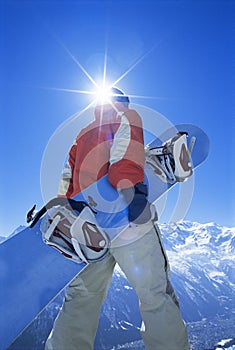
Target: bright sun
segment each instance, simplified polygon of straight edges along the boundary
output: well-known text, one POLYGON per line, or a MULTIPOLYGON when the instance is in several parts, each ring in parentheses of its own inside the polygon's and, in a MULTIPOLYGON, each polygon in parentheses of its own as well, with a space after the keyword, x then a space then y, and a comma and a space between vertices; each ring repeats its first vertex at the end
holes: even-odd
MULTIPOLYGON (((103 76, 101 79, 102 82, 99 84, 82 65, 79 61, 68 49, 59 39, 58 41, 60 44, 85 75, 95 88, 94 91, 88 90, 65 89, 63 88, 53 88, 53 90, 57 90, 62 91, 74 93, 90 95, 94 97, 89 105, 84 109, 86 109, 93 105, 98 103, 100 104, 111 103, 112 99, 112 95, 111 88, 118 85, 118 83, 132 71, 145 57, 153 51, 156 45, 147 52, 142 56, 135 61, 120 77, 110 84, 110 82, 107 82, 106 76, 107 74, 106 70, 107 68, 107 56, 105 53, 104 59, 103 76)), ((159 99, 159 97, 143 96, 135 95, 128 93, 129 97, 149 99, 159 99)))
POLYGON ((111 95, 112 97, 111 88, 113 86, 110 86, 106 84, 103 84, 99 86, 98 85, 94 93, 95 101, 96 103, 101 104, 110 103, 111 101, 111 95))

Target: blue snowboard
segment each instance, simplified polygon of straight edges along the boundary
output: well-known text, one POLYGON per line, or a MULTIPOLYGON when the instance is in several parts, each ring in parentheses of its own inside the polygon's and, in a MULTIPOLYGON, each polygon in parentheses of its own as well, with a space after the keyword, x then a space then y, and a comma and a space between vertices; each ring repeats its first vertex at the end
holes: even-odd
MULTIPOLYGON (((66 259, 57 251, 48 246, 42 241, 39 220, 33 229, 27 228, 4 242, 0 246, 0 350, 5 350, 23 331, 45 308, 71 281, 86 265, 85 263, 78 264, 66 259)), ((84 200, 94 205, 97 212, 96 218, 101 228, 102 226, 112 241, 128 224, 127 211, 122 198, 118 195, 117 191, 112 188, 106 176, 75 197, 76 200, 84 200)), ((154 146, 161 146, 162 142, 167 140, 171 137, 175 136, 175 130, 184 131, 188 132, 188 141, 194 136, 196 141, 191 156, 194 168, 201 164, 206 158, 209 152, 209 141, 207 135, 199 128, 195 126, 186 124, 182 124, 166 131, 159 139, 147 132, 145 134, 145 144, 150 144, 154 146)), ((164 183, 154 172, 150 167, 146 166, 145 171, 145 176, 149 191, 149 201, 154 202, 176 184, 164 183)))

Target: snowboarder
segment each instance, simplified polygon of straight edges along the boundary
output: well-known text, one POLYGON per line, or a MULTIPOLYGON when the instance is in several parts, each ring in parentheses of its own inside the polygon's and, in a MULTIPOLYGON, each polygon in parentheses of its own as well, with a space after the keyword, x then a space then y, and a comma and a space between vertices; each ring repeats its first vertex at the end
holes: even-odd
POLYGON ((156 222, 156 215, 151 204, 147 200, 147 187, 144 183, 144 148, 142 122, 140 117, 136 111, 129 109, 129 97, 122 91, 114 87, 111 91, 112 95, 109 101, 104 104, 97 104, 95 111, 95 120, 80 132, 70 150, 68 159, 60 180, 58 197, 71 198, 108 173, 109 183, 124 196, 128 207, 130 225, 117 241, 112 245, 108 254, 103 260, 89 264, 71 283, 67 291, 62 308, 55 321, 53 329, 46 343, 45 350, 93 350, 100 310, 106 296, 111 281, 114 268, 117 263, 135 289, 140 302, 140 310, 142 318, 141 335, 147 350, 189 350, 189 345, 186 327, 182 319, 177 298, 169 280, 169 266, 166 254, 161 239, 161 235, 156 222))

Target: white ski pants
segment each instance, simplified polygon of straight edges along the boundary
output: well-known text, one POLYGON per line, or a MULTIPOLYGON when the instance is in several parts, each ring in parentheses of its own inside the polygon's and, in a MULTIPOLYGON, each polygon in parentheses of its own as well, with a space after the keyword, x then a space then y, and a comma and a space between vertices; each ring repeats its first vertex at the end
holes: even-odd
POLYGON ((189 350, 187 331, 181 316, 177 300, 174 292, 168 279, 168 275, 166 265, 166 256, 162 246, 159 229, 153 227, 150 231, 141 238, 130 244, 110 249, 109 255, 102 261, 90 264, 75 278, 68 289, 63 306, 56 320, 52 331, 46 343, 45 350, 92 350, 94 346, 94 341, 98 325, 98 321, 101 307, 104 301, 111 281, 114 268, 117 262, 123 271, 131 284, 135 289, 140 301, 140 309, 142 320, 141 335, 147 350, 189 350))

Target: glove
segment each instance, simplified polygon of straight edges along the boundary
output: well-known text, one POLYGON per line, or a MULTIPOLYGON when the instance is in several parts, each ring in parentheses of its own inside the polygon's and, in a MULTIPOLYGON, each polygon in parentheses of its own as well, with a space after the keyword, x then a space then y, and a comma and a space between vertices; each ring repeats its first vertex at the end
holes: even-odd
POLYGON ((121 192, 123 195, 128 205, 128 215, 129 221, 134 223, 137 224, 142 224, 146 223, 150 220, 152 220, 156 221, 157 219, 157 214, 155 208, 152 204, 148 202, 147 198, 146 198, 148 194, 148 190, 146 185, 142 183, 137 183, 135 186, 127 189, 123 189, 121 192))

